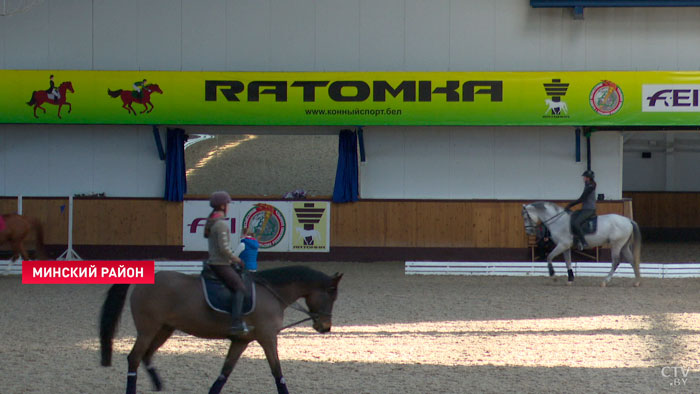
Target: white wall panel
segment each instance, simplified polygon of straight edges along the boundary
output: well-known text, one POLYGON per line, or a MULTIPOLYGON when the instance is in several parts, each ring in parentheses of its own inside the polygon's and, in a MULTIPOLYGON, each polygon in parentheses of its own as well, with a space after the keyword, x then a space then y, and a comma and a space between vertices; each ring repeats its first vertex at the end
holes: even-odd
POLYGON ((456 199, 464 198, 489 199, 495 195, 495 179, 494 175, 495 167, 494 142, 495 141, 493 128, 471 128, 465 129, 453 128, 451 132, 451 148, 448 174, 451 180, 450 184, 449 197, 456 199))
POLYGON ((700 47, 700 25, 698 22, 700 19, 700 8, 687 8, 678 13, 678 20, 674 30, 677 32, 678 42, 677 51, 678 67, 690 70, 696 70, 700 69, 700 51, 696 50, 700 47))
POLYGON ((227 17, 227 0, 202 0, 198 1, 182 1, 182 69, 190 71, 218 70, 226 70, 227 36, 226 32, 230 21, 227 17))
POLYGON ((633 23, 630 27, 634 35, 631 47, 631 70, 673 70, 678 69, 678 54, 677 15, 679 8, 646 8, 644 9, 635 9, 633 15, 633 23))
POLYGON ((622 137, 620 133, 616 132, 602 132, 591 135, 592 159, 592 170, 596 172, 597 190, 597 194, 604 193, 606 199, 618 199, 622 197, 622 137))
POLYGON ((495 163, 494 180, 494 198, 501 199, 515 199, 530 195, 534 198, 540 198, 541 185, 540 158, 541 154, 539 132, 532 128, 494 128, 495 139, 494 158, 495 163))
POLYGON ((48 142, 48 194, 56 196, 67 196, 79 193, 94 193, 94 145, 101 142, 93 139, 94 132, 91 127, 80 127, 73 129, 66 133, 54 128, 47 132, 48 142))
POLYGON ((181 1, 165 0, 138 1, 138 14, 130 17, 138 19, 139 35, 136 42, 132 43, 138 47, 138 65, 140 70, 181 70, 181 60, 182 38, 181 32, 182 24, 181 1))
MULTIPOLYGON (((586 37, 585 54, 586 70, 623 70, 630 69, 632 38, 633 30, 640 26, 634 24, 630 9, 616 8, 586 8, 585 12, 587 16, 585 33, 586 37)), ((634 67, 638 67, 639 63, 633 63, 634 67)))
POLYGON ((405 195, 413 198, 421 198, 425 199, 444 198, 449 195, 451 179, 449 175, 450 161, 450 139, 451 129, 442 127, 411 127, 404 130, 405 138, 404 150, 406 159, 404 175, 405 195))
POLYGON ((437 70, 447 70, 449 66, 450 47, 449 43, 450 31, 450 0, 405 0, 405 19, 404 23, 405 31, 405 66, 406 70, 430 71, 437 70))
POLYGON ((360 4, 359 0, 328 0, 316 3, 316 68, 321 71, 343 71, 359 69, 359 10, 360 4))
POLYGON ((540 140, 540 167, 536 174, 540 188, 539 198, 543 200, 568 199, 576 199, 582 191, 581 175, 586 168, 586 151, 585 138, 581 139, 581 162, 575 162, 575 132, 573 128, 545 127, 539 128, 540 140))
MULTIPOLYGON (((582 190, 581 173, 586 169, 585 154, 585 140, 583 146, 583 161, 576 163, 575 158, 575 141, 573 128, 461 127, 431 128, 427 127, 403 128, 391 127, 376 127, 364 134, 368 161, 361 167, 362 198, 381 198, 492 199, 523 199, 564 200, 577 198, 582 190)), ((598 174, 598 192, 605 194, 608 199, 621 199, 621 135, 616 132, 594 134, 592 144, 593 168, 598 174)))
POLYGON ((49 174, 48 169, 49 165, 48 154, 48 132, 47 128, 36 126, 6 125, 0 126, 4 130, 6 146, 10 148, 6 150, 6 160, 4 176, 6 186, 5 191, 7 195, 43 196, 49 194, 48 182, 49 174))
POLYGON ((310 71, 315 70, 316 29, 315 28, 316 21, 315 0, 271 0, 271 16, 269 20, 271 24, 270 61, 272 70, 279 71, 310 71))
POLYGON ((26 13, 0 18, 0 67, 11 69, 59 69, 136 70, 140 69, 195 70, 313 71, 318 70, 520 70, 695 70, 700 68, 700 53, 696 49, 700 43, 700 8, 586 8, 584 20, 574 20, 570 9, 532 9, 525 0, 209 0, 199 2, 163 0, 48 0, 26 13))
MULTIPOLYGON (((308 21, 298 21, 293 18, 283 20, 281 14, 279 19, 272 21, 271 0, 229 0, 225 19, 227 45, 226 58, 227 69, 235 71, 269 71, 273 69, 270 62, 273 49, 271 35, 274 29, 273 23, 291 24, 306 23, 308 27, 308 21)), ((279 55, 297 57, 292 53, 295 49, 293 42, 288 44, 293 46, 284 53, 279 55)))
POLYGON ((541 25, 539 34, 540 52, 538 66, 537 70, 558 70, 562 69, 563 61, 564 42, 566 41, 564 34, 564 21, 561 14, 567 10, 553 8, 539 11, 541 25))
POLYGON ((360 20, 358 25, 360 32, 359 54, 360 70, 404 70, 405 58, 405 34, 404 25, 405 5, 404 0, 360 0, 360 20))
MULTIPOLYGON (((135 179, 136 193, 141 196, 163 197, 165 189, 165 161, 160 161, 151 128, 149 127, 141 127, 134 133, 132 150, 134 155, 137 159, 138 167, 138 175, 135 179)), ((167 131, 161 128, 161 136, 167 136, 167 131)), ((124 195, 128 196, 133 191, 128 191, 124 195)), ((165 142, 162 148, 167 149, 165 142)), ((166 142, 168 138, 163 138, 166 142)))
MULTIPOLYGON (((5 35, 0 39, 4 39, 5 53, 5 69, 49 69, 49 46, 48 38, 50 33, 49 26, 49 7, 47 3, 42 4, 28 11, 23 13, 0 18, 0 23, 4 24, 5 35)), ((63 23, 70 23, 65 21, 55 21, 63 23)))
POLYGON ((123 0, 119 1, 107 0, 93 0, 93 24, 94 28, 93 37, 93 67, 97 70, 139 70, 138 55, 138 41, 154 26, 140 26, 140 18, 138 14, 137 0, 123 0))
POLYGON ((495 1, 496 20, 492 21, 484 21, 479 25, 474 26, 475 31, 486 23, 496 23, 497 27, 495 32, 496 60, 496 69, 504 71, 521 70, 537 70, 540 62, 540 38, 541 12, 530 7, 527 1, 501 1, 495 1))
POLYGON ((0 195, 53 196, 63 196, 78 193, 99 193, 104 192, 113 197, 162 197, 164 189, 165 163, 158 158, 150 127, 140 126, 72 126, 38 125, 0 125, 0 195))
POLYGON ((495 9, 495 2, 491 1, 478 3, 463 1, 453 1, 451 4, 450 19, 449 23, 450 27, 450 60, 449 69, 456 71, 468 71, 472 70, 485 71, 493 71, 495 67, 495 54, 496 50, 495 39, 495 32, 497 28, 495 9), (473 26, 480 26, 481 30, 477 31, 473 26))
POLYGON ((88 70, 92 69, 92 34, 93 30, 92 21, 92 0, 62 0, 48 2, 49 10, 49 32, 48 36, 49 58, 50 67, 56 69, 71 69, 88 70))
POLYGON ((382 127, 365 127, 364 132, 366 162, 360 164, 360 186, 362 198, 404 198, 405 159, 404 146, 405 137, 402 129, 382 127))
POLYGON ((665 190, 665 183, 666 167, 665 154, 660 152, 652 152, 652 157, 644 160, 641 156, 641 152, 624 152, 623 189, 626 191, 661 191, 665 190))

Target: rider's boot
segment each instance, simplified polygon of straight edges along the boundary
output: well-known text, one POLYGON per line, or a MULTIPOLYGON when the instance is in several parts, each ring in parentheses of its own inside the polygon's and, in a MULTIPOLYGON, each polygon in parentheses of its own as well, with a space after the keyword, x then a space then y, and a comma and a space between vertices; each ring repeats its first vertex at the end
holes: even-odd
POLYGON ((242 311, 244 299, 244 294, 240 291, 236 291, 233 295, 232 318, 233 322, 231 327, 229 330, 229 336, 237 336, 249 334, 249 330, 246 324, 242 319, 242 311))

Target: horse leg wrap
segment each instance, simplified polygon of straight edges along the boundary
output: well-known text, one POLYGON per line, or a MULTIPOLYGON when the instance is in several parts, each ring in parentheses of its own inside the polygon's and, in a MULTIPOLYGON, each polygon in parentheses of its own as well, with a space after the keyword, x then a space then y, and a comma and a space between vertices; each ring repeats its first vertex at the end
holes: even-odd
POLYGON ((574 280, 574 274, 572 269, 568 269, 567 274, 568 272, 568 280, 569 282, 573 282, 574 280))
POLYGON ((278 394, 289 394, 286 384, 286 381, 282 375, 278 380, 276 377, 276 383, 278 394))
POLYGON ((137 376, 136 372, 129 372, 127 375, 127 381, 126 394, 136 394, 136 388, 137 376))
POLYGON ((154 367, 148 365, 147 370, 147 371, 152 381, 154 387, 154 391, 162 391, 163 385, 162 387, 162 382, 159 377, 154 367))
POLYGON ((219 394, 221 391, 227 380, 227 377, 222 374, 222 375, 219 376, 210 389, 209 394, 219 394))
POLYGON ((552 264, 550 263, 548 263, 549 276, 554 276, 555 274, 555 272, 552 264))

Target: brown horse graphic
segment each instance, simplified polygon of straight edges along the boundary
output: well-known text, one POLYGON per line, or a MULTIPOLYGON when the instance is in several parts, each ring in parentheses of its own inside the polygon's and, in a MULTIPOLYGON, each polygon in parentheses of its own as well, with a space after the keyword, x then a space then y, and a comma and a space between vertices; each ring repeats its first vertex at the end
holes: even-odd
POLYGON ((162 94, 164 93, 157 84, 149 84, 143 88, 141 98, 134 97, 133 92, 129 90, 124 90, 120 89, 115 91, 108 89, 108 95, 114 98, 121 97, 123 103, 122 107, 126 109, 130 113, 137 115, 136 111, 133 109, 132 104, 134 102, 144 105, 144 110, 140 112, 142 114, 147 112, 149 113, 153 110, 154 106, 151 102, 150 99, 151 94, 155 92, 162 94), (150 103, 150 110, 148 106, 150 103))
POLYGON ((37 113, 37 108, 41 109, 46 114, 46 109, 41 106, 44 102, 58 106, 58 118, 61 118, 61 109, 63 105, 69 106, 68 113, 72 112, 72 104, 66 101, 66 92, 69 91, 74 94, 73 84, 69 81, 61 83, 58 89, 60 94, 60 99, 49 99, 47 91, 43 90, 33 91, 30 101, 26 104, 30 106, 34 106, 33 112, 35 118, 38 118, 37 113))

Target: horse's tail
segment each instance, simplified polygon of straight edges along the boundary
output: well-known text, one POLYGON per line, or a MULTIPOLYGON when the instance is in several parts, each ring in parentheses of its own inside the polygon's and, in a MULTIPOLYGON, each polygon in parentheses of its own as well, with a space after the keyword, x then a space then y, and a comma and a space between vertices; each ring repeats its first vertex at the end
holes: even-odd
POLYGON ((44 241, 44 235, 43 226, 39 220, 35 218, 28 217, 27 219, 30 223, 34 230, 36 239, 36 245, 35 247, 39 258, 47 258, 48 256, 46 252, 44 241))
POLYGON ((633 244, 633 250, 634 264, 635 272, 639 272, 640 267, 641 253, 642 239, 642 235, 638 224, 633 220, 631 221, 633 228, 633 238, 632 236, 633 244))
POLYGON ((32 106, 36 103, 35 94, 36 96, 36 91, 35 90, 32 94, 30 101, 26 103, 30 106, 32 106))
POLYGON ((103 366, 111 366, 111 362, 113 346, 113 340, 125 302, 129 284, 114 284, 108 291, 107 296, 101 310, 100 323, 101 364, 103 366))
POLYGON ((123 90, 121 89, 115 90, 117 91, 113 91, 110 89, 108 89, 108 95, 112 97, 113 98, 119 97, 121 94, 123 90))

